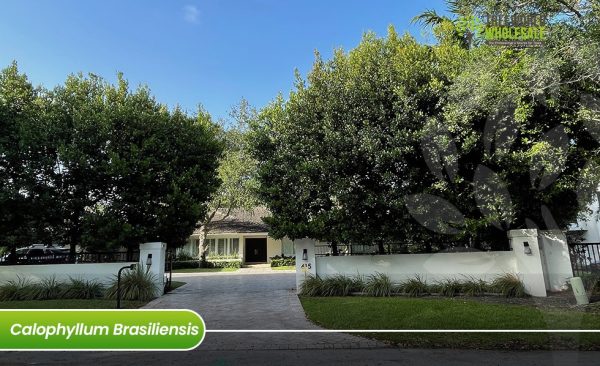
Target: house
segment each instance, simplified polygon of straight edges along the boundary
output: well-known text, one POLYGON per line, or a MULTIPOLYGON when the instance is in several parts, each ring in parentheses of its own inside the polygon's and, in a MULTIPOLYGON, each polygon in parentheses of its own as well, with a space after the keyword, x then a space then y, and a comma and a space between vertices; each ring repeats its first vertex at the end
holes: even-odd
POLYGON ((280 239, 274 239, 268 235, 268 225, 261 219, 269 216, 269 211, 262 207, 258 207, 251 211, 233 210, 227 214, 226 210, 219 210, 207 227, 207 235, 204 239, 204 227, 198 228, 190 237, 188 243, 178 251, 184 252, 194 257, 199 256, 202 242, 208 247, 207 257, 241 258, 242 263, 269 263, 271 258, 279 255, 294 256, 294 242, 288 238, 280 239))
POLYGON ((569 226, 568 231, 571 235, 577 235, 582 243, 600 243, 600 220, 599 203, 597 199, 588 206, 589 212, 582 218, 578 219, 576 223, 569 226))

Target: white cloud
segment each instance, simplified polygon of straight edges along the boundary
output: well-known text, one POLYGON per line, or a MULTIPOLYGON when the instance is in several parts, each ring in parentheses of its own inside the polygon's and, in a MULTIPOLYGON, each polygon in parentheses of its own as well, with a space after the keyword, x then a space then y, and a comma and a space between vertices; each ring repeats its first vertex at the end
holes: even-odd
POLYGON ((190 23, 198 23, 199 21, 199 11, 197 7, 192 5, 186 5, 183 9, 185 22, 186 21, 190 23))

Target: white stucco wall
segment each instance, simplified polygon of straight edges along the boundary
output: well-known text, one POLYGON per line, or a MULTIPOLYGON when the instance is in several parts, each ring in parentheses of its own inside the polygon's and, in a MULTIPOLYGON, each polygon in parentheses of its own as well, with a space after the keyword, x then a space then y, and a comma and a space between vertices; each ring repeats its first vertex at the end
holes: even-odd
POLYGON ((380 272, 387 275, 396 283, 404 281, 417 275, 428 282, 435 282, 445 279, 457 279, 472 277, 490 282, 500 275, 507 274, 515 274, 522 280, 526 290, 532 296, 546 297, 548 291, 559 291, 565 289, 567 280, 573 276, 570 261, 566 239, 563 232, 527 230, 511 230, 508 234, 511 250, 496 252, 472 252, 417 254, 335 256, 315 257, 315 241, 310 239, 296 240, 296 275, 297 291, 308 274, 325 277, 337 274, 366 276, 380 272), (305 250, 306 256, 302 258, 305 250))
POLYGON ((544 270, 546 274, 546 286, 549 291, 558 291, 565 290, 567 282, 573 275, 569 251, 565 235, 560 231, 554 230, 552 231, 544 231, 540 232, 539 237, 543 254, 544 262, 544 270))
POLYGON ((96 280, 102 283, 107 284, 112 281, 121 267, 127 266, 133 263, 121 262, 119 263, 101 263, 79 264, 57 264, 35 265, 30 265, 0 266, 0 283, 4 283, 11 280, 15 280, 19 277, 28 279, 37 282, 45 278, 55 277, 58 281, 67 281, 69 277, 87 280, 96 280))
POLYGON ((357 274, 368 275, 378 272, 387 274, 394 282, 402 282, 417 275, 426 280, 432 282, 448 278, 455 278, 459 279, 469 276, 490 281, 498 275, 506 273, 514 273, 516 269, 515 259, 511 251, 505 252, 480 252, 458 253, 413 254, 381 255, 339 256, 321 257, 316 257, 316 273, 320 276, 327 276, 339 273, 352 276, 357 274))

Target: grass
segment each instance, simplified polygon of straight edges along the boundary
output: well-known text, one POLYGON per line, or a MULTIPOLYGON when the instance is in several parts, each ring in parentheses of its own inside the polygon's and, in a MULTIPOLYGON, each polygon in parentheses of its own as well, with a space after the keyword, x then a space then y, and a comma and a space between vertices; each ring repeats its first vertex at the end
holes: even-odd
POLYGON ((187 269, 181 269, 173 270, 173 273, 192 273, 211 272, 233 272, 239 270, 239 268, 189 268, 187 269))
POLYGON ((295 270, 295 266, 280 266, 278 267, 271 267, 272 270, 295 270))
MULTIPOLYGON (((386 297, 329 297, 317 298, 301 297, 301 301, 308 318, 317 324, 329 329, 600 329, 600 313, 589 313, 571 310, 541 310, 529 305, 489 304, 461 298, 450 299, 386 297)), ((514 333, 367 333, 368 337, 391 342, 404 347, 412 347, 492 349, 557 349, 561 348, 578 349, 600 349, 600 334, 588 333, 574 334, 514 333)))
MULTIPOLYGON (((91 300, 78 300, 71 299, 67 300, 38 300, 16 301, 0 301, 0 309, 114 309, 116 306, 116 301, 114 300, 99 299, 91 300)), ((131 309, 138 308, 146 304, 146 301, 122 301, 121 305, 122 307, 131 309)))

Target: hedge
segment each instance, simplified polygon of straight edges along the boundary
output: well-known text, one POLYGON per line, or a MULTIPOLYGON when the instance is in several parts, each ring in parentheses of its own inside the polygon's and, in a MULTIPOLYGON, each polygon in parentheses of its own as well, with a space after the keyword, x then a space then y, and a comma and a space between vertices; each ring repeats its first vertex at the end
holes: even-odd
POLYGON ((294 266, 296 265, 295 257, 279 256, 275 256, 271 258, 271 267, 294 266))

